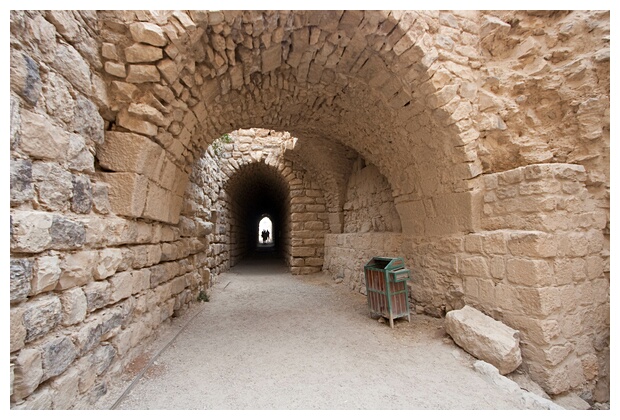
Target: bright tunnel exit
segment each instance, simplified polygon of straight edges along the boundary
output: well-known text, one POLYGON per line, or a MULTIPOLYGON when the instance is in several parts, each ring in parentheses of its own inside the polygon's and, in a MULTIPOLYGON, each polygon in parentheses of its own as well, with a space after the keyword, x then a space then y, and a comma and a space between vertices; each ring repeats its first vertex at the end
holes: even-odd
POLYGON ((272 226, 272 222, 269 217, 264 217, 259 221, 258 238, 258 243, 271 244, 273 243, 273 237, 272 233, 273 231, 272 226))

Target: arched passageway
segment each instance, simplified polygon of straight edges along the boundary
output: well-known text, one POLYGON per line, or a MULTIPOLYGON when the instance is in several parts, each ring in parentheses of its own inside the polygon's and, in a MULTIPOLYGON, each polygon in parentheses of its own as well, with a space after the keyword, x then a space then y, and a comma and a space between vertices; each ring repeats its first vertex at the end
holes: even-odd
POLYGON ((228 182, 226 186, 226 191, 229 198, 230 208, 230 245, 231 267, 250 252, 255 251, 258 245, 259 223, 265 214, 269 214, 273 225, 271 237, 276 251, 285 259, 286 248, 290 242, 289 236, 291 231, 290 204, 290 193, 287 183, 275 169, 261 163, 252 163, 240 168, 228 182))
POLYGON ((18 385, 10 398, 14 405, 48 408, 76 407, 104 393, 106 377, 124 368, 164 321, 181 312, 246 250, 245 227, 231 236, 231 226, 246 225, 234 212, 252 215, 256 209, 241 206, 245 182, 235 185, 236 174, 255 163, 275 198, 283 197, 282 178, 291 200, 273 208, 277 212, 289 205, 290 221, 279 215, 282 254, 295 275, 325 270, 363 293, 361 267, 371 254, 402 254, 412 268, 412 302, 419 311, 439 316, 468 304, 521 331, 525 368, 552 394, 578 389, 605 400, 609 387, 609 12, 265 11, 11 11, 11 357, 18 385), (287 130, 295 137, 268 144, 217 142, 233 129, 287 130), (101 366, 94 375, 91 358, 101 366))

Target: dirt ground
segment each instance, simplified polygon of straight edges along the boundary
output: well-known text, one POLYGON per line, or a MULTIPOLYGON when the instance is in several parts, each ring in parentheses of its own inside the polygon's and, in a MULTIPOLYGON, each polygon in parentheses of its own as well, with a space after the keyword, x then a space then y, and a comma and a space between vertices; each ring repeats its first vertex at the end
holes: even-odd
POLYGON ((166 326, 149 351, 135 361, 120 382, 110 387, 110 391, 98 408, 127 410, 146 409, 208 410, 285 409, 348 409, 466 410, 525 409, 523 402, 472 369, 475 359, 456 346, 446 335, 442 326, 444 320, 413 314, 410 324, 406 319, 397 320, 394 330, 369 316, 365 296, 351 291, 322 274, 307 276, 291 276, 283 265, 270 260, 253 259, 220 276, 210 293, 210 301, 193 305, 192 309, 166 326), (139 380, 134 379, 151 363, 139 380))

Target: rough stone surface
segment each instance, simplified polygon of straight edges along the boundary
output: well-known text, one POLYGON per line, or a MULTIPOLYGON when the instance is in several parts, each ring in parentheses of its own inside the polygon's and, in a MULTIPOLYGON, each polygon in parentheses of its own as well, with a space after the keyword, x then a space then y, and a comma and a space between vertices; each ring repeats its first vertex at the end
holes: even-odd
POLYGON ((15 377, 11 399, 14 402, 19 401, 30 395, 39 385, 43 376, 41 353, 39 350, 31 349, 24 349, 15 360, 15 377))
POLYGON ((19 204, 25 201, 31 200, 33 197, 32 174, 32 162, 25 160, 11 160, 10 184, 11 200, 11 204, 19 204))
POLYGON ((451 311, 446 314, 445 327, 447 332, 457 344, 476 357, 489 363, 496 367, 502 375, 512 372, 521 365, 522 360, 519 345, 519 332, 512 329, 469 306, 460 309, 451 311))
POLYGON ((71 364, 77 356, 77 352, 75 347, 69 337, 60 337, 51 340, 42 345, 41 349, 42 357, 43 376, 42 380, 46 380, 50 378, 55 377, 63 373, 71 364))
POLYGON ((33 295, 52 290, 55 288, 61 274, 60 261, 58 256, 53 255, 51 256, 43 256, 36 259, 35 269, 32 281, 32 293, 33 295))
POLYGON ((106 380, 120 372, 164 321, 188 308, 197 294, 249 253, 257 240, 253 219, 268 215, 274 223, 273 237, 294 275, 324 270, 351 289, 365 294, 363 264, 374 255, 402 256, 412 271, 410 302, 414 311, 439 316, 470 304, 520 332, 525 370, 551 395, 573 392, 601 402, 609 401, 610 283, 610 11, 227 11, 13 10, 10 14, 10 62, 11 260, 33 260, 29 293, 24 278, 12 274, 11 360, 32 343, 37 346, 51 334, 71 335, 82 351, 94 350, 118 336, 119 355, 100 377, 75 385, 77 361, 52 381, 42 382, 17 408, 85 407, 107 390, 106 380), (28 344, 22 311, 50 294, 62 299, 62 323, 28 344), (76 269, 58 274, 54 257, 61 267, 79 251, 92 252, 85 277, 75 277, 76 269), (110 249, 121 251, 121 263, 98 258, 110 249), (83 289, 101 297, 90 313, 83 289))
POLYGON ((23 316, 24 325, 27 333, 25 341, 28 342, 45 335, 59 324, 61 317, 61 305, 60 300, 57 296, 51 295, 43 296, 35 300, 29 301, 26 305, 23 316))
POLYGON ((31 292, 31 282, 33 275, 33 261, 30 259, 11 259, 10 266, 10 298, 11 302, 15 302, 24 301, 31 292))

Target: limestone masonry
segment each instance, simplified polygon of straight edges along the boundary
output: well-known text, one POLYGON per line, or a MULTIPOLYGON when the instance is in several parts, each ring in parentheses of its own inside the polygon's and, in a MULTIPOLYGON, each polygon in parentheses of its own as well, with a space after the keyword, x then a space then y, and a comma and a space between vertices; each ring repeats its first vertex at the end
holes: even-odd
POLYGON ((273 240, 294 275, 324 271, 364 294, 363 265, 375 255, 403 256, 412 273, 410 297, 414 311, 440 317, 469 305, 518 332, 523 369, 550 394, 577 393, 588 402, 609 402, 610 288, 610 28, 609 11, 424 11, 52 11, 10 12, 10 245, 10 329, 11 409, 87 409, 106 393, 108 386, 151 341, 162 324, 183 313, 212 282, 255 247, 258 219, 267 214, 274 222, 273 240))

